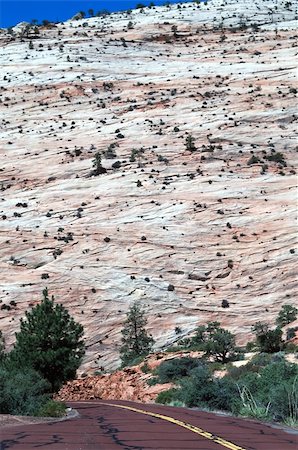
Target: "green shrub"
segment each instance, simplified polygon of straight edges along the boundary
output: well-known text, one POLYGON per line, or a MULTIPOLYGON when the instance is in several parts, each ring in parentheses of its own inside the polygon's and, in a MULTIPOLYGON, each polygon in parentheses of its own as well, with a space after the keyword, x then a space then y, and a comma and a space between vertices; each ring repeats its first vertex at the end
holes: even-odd
POLYGON ((298 417, 298 390, 297 375, 295 378, 290 380, 286 380, 282 382, 275 388, 271 389, 270 396, 273 414, 275 419, 285 421, 288 419, 292 419, 297 425, 298 417))
MULTIPOLYGON (((297 410, 297 395, 295 392, 296 381, 298 376, 298 367, 294 364, 290 364, 285 361, 280 361, 276 362, 272 362, 260 369, 259 374, 255 373, 248 373, 237 382, 240 389, 247 389, 251 394, 251 401, 247 403, 255 406, 257 414, 267 409, 267 417, 276 420, 284 420, 289 417, 293 417, 298 415, 297 410)), ((254 417, 261 418, 255 414, 254 417)), ((243 404, 244 407, 248 406, 243 404)))
POLYGON ((177 390, 178 389, 173 388, 169 389, 169 390, 159 393, 156 399, 156 403, 164 404, 168 404, 178 399, 176 398, 177 390))
POLYGON ((256 353, 258 354, 254 355, 248 363, 249 367, 253 367, 254 366, 258 368, 259 369, 262 367, 264 367, 270 363, 272 359, 272 355, 267 353, 256 353))
MULTIPOLYGON (((215 378, 207 365, 201 364, 190 370, 186 370, 186 376, 181 377, 181 368, 186 367, 179 360, 170 366, 165 365, 165 379, 179 374, 179 388, 174 388, 159 394, 156 401, 159 403, 175 405, 230 411, 234 414, 238 414, 264 420, 275 420, 282 421, 290 425, 295 425, 298 421, 298 393, 297 389, 298 379, 298 366, 285 361, 283 352, 272 355, 266 353, 255 355, 249 363, 238 368, 234 367, 229 367, 227 375, 221 379, 215 378)), ((167 361, 172 364, 175 360, 167 361)))
POLYGON ((37 410, 35 414, 36 416, 47 417, 61 417, 65 416, 66 412, 66 406, 64 403, 55 401, 53 400, 48 400, 41 408, 37 410))
POLYGON ((287 165, 283 154, 279 152, 275 153, 272 153, 265 158, 269 161, 271 161, 276 162, 285 166, 287 165))
POLYGON ((121 365, 121 368, 128 367, 130 367, 141 364, 144 360, 146 356, 147 355, 142 355, 144 356, 139 356, 131 360, 126 362, 121 365))
POLYGON ((207 366, 202 365, 193 370, 190 377, 181 380, 179 384, 180 384, 180 389, 177 398, 185 403, 186 405, 191 407, 196 406, 205 406, 208 402, 212 395, 213 386, 212 385, 213 381, 211 373, 207 366))
POLYGON ((246 347, 246 351, 248 352, 255 351, 257 347, 257 343, 254 341, 249 341, 248 343, 247 341, 246 347))
POLYGON ((221 328, 219 322, 209 322, 206 327, 205 325, 197 327, 195 334, 189 341, 189 348, 191 348, 204 351, 206 356, 211 356, 217 361, 225 363, 230 359, 235 357, 235 336, 227 330, 221 328))
POLYGON ((158 377, 153 377, 151 378, 150 378, 146 381, 149 386, 153 386, 159 383, 158 377))
POLYGON ((34 370, 30 368, 25 369, 13 367, 12 365, 6 364, 6 366, 2 365, 0 368, 0 413, 4 414, 27 415, 34 415, 36 411, 44 405, 49 398, 50 385, 46 380, 42 378, 40 374, 34 370))
POLYGON ((298 346, 292 342, 290 342, 286 344, 285 348, 285 352, 288 353, 298 353, 298 346))
POLYGON ((146 374, 149 373, 150 373, 150 368, 147 363, 144 363, 141 367, 141 371, 146 374))
POLYGON ((248 165, 251 165, 256 164, 260 162, 259 158, 254 155, 253 154, 247 162, 248 165))
POLYGON ((297 330, 298 332, 298 327, 292 327, 287 329, 286 339, 289 340, 295 337, 296 333, 297 330))
POLYGON ((210 409, 216 409, 237 412, 239 409, 240 403, 238 397, 238 392, 236 383, 232 380, 225 377, 221 379, 213 378, 208 367, 202 366, 193 370, 190 377, 181 380, 180 385, 180 389, 177 393, 177 399, 191 407, 198 407, 210 409))
POLYGON ((296 320, 297 319, 298 309, 295 307, 291 305, 283 305, 277 317, 276 322, 277 325, 282 327, 296 320))
POLYGON ((242 377, 249 373, 259 373, 260 369, 265 366, 269 364, 273 360, 274 356, 278 355, 279 360, 284 359, 284 356, 278 353, 274 355, 269 354, 265 353, 258 353, 251 358, 251 360, 244 365, 239 367, 232 366, 228 368, 228 376, 236 381, 242 377))
POLYGON ((270 329, 267 323, 258 322, 252 327, 252 331, 256 334, 256 340, 258 345, 261 352, 269 353, 273 353, 278 352, 283 348, 282 331, 280 327, 276 327, 275 329, 270 329))
POLYGON ((162 362, 158 368, 156 369, 156 373, 158 377, 160 383, 165 383, 174 381, 189 375, 190 371, 196 367, 199 363, 199 359, 192 358, 188 357, 183 357, 181 358, 177 358, 170 360, 162 362))

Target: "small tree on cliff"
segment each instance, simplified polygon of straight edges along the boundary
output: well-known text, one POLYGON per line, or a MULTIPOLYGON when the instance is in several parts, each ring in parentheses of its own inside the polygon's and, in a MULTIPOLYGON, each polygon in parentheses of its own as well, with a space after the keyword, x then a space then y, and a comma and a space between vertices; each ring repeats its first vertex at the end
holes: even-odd
POLYGON ((256 342, 259 347, 259 351, 266 353, 273 353, 278 352, 283 349, 282 331, 280 327, 276 327, 275 329, 269 329, 269 325, 267 323, 257 322, 252 326, 252 331, 256 336, 256 342))
POLYGON ((75 322, 63 305, 59 304, 54 305, 54 297, 49 298, 47 288, 43 292, 43 298, 41 302, 30 311, 25 313, 26 319, 21 319, 20 332, 16 334, 16 341, 15 346, 11 353, 12 360, 20 367, 31 367, 41 374, 51 384, 52 392, 57 391, 65 381, 69 380, 74 378, 83 356, 85 352, 84 342, 82 338, 84 332, 82 325, 75 322))
POLYGON ((148 335, 146 329, 144 328, 147 323, 147 319, 144 317, 144 312, 138 304, 134 303, 130 308, 127 314, 127 318, 124 324, 124 327, 122 331, 122 346, 120 350, 122 365, 125 366, 133 362, 136 358, 146 356, 150 351, 154 343, 152 336, 148 335))
POLYGON ((235 337, 232 333, 225 329, 221 328, 219 322, 209 322, 206 327, 205 325, 197 327, 195 336, 191 340, 190 344, 196 347, 201 350, 205 351, 205 355, 214 357, 216 361, 220 362, 225 363, 231 358, 235 355, 235 337))
POLYGON ((107 171, 102 165, 102 157, 100 153, 98 152, 94 155, 94 160, 93 158, 92 162, 94 168, 93 175, 99 175, 107 172, 107 171))
POLYGON ((185 145, 187 150, 192 152, 196 151, 195 140, 193 136, 191 135, 187 135, 185 142, 185 145))
POLYGON ((289 305, 283 305, 278 315, 276 320, 276 324, 281 327, 282 327, 296 320, 297 318, 298 310, 295 306, 289 305))

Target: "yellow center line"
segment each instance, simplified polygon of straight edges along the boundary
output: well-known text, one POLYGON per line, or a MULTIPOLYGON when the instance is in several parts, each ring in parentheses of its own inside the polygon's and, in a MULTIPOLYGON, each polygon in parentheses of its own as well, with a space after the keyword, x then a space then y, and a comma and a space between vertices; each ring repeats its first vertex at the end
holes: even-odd
POLYGON ((161 419, 172 423, 182 427, 191 431, 222 446, 227 448, 231 450, 245 450, 244 448, 215 435, 200 428, 185 422, 172 418, 172 417, 135 408, 127 406, 122 405, 118 405, 106 403, 102 403, 102 405, 112 406, 113 407, 125 409, 135 412, 147 415, 161 419))

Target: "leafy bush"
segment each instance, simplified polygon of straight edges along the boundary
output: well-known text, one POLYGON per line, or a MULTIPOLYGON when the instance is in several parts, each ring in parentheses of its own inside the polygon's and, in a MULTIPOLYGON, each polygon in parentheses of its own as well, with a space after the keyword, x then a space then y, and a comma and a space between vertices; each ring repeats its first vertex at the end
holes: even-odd
POLYGON ((213 376, 212 372, 207 364, 202 364, 197 360, 193 360, 196 365, 192 370, 188 358, 182 358, 164 362, 160 367, 161 380, 174 381, 179 384, 179 388, 171 389, 160 394, 157 398, 157 402, 165 404, 179 404, 191 407, 196 407, 229 411, 233 413, 265 420, 271 419, 285 422, 290 425, 297 424, 298 418, 298 397, 297 393, 298 375, 298 366, 285 361, 283 351, 273 355, 264 353, 256 355, 244 366, 238 367, 229 367, 227 375, 220 379, 213 376))
POLYGON ((237 387, 233 380, 226 378, 219 379, 213 378, 207 366, 202 366, 193 370, 190 377, 181 381, 181 387, 177 394, 177 398, 188 406, 192 407, 197 406, 205 408, 226 410, 231 411, 236 411, 237 409, 238 396, 237 387))
POLYGON ((0 368, 0 413, 4 414, 27 415, 34 415, 49 399, 50 384, 37 372, 34 369, 30 368, 23 369, 14 367, 12 364, 7 363, 4 365, 2 364, 0 368))
POLYGON ((156 403, 163 404, 168 404, 176 400, 176 397, 177 389, 173 388, 166 391, 159 393, 156 399, 156 403))
MULTIPOLYGON (((267 417, 277 420, 284 420, 290 417, 298 416, 297 410, 298 406, 297 401, 297 395, 295 391, 298 375, 298 367, 294 364, 290 364, 285 361, 279 361, 277 362, 272 362, 260 369, 259 374, 255 373, 249 373, 239 380, 238 385, 240 389, 247 389, 251 394, 251 405, 253 402, 256 406, 256 412, 267 410, 267 417)), ((258 418, 258 415, 249 414, 258 418)), ((248 406, 243 404, 244 407, 248 406)))
POLYGON ((257 343, 261 352, 269 353, 273 353, 278 352, 283 348, 282 331, 280 327, 276 327, 275 329, 269 329, 268 323, 257 322, 252 328, 252 330, 255 334, 257 343))
POLYGON ((146 374, 149 373, 150 373, 151 369, 150 371, 150 368, 147 363, 144 363, 141 367, 141 371, 146 374))
POLYGON ((270 363, 272 359, 272 355, 267 353, 258 353, 252 357, 248 364, 249 367, 253 367, 254 366, 258 368, 258 370, 262 367, 264 367, 270 363))
POLYGON ((47 417, 61 417, 65 416, 66 412, 66 406, 63 402, 59 402, 52 400, 48 400, 35 414, 36 416, 47 417))
POLYGON ((297 330, 298 332, 298 327, 292 327, 287 329, 286 339, 289 340, 295 337, 296 333, 297 330))
POLYGON ((158 368, 157 366, 156 372, 158 379, 160 383, 166 383, 174 381, 182 378, 189 375, 192 369, 199 365, 199 360, 194 358, 186 357, 181 358, 177 358, 170 360, 162 362, 158 368))
POLYGON ((148 379, 146 380, 148 381, 146 381, 149 386, 153 386, 159 383, 159 381, 158 377, 153 377, 148 379))

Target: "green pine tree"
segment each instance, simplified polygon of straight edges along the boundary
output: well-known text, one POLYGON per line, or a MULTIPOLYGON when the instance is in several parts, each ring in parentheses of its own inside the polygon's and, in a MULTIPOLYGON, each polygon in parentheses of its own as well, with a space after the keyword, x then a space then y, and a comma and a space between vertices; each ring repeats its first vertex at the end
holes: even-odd
POLYGON ((146 329, 144 328, 147 323, 147 320, 144 316, 144 312, 138 304, 134 303, 130 308, 127 314, 127 318, 125 322, 124 327, 122 331, 122 345, 120 352, 123 367, 124 366, 130 364, 137 358, 146 356, 150 351, 154 343, 152 336, 148 335, 146 329))
POLYGON ((185 142, 186 148, 187 150, 192 152, 196 151, 195 140, 193 136, 191 135, 187 135, 185 142))
POLYGON ((40 373, 51 384, 52 392, 57 391, 62 385, 66 381, 74 378, 83 356, 85 352, 85 346, 82 338, 84 333, 82 325, 75 322, 63 305, 59 304, 54 304, 54 296, 50 299, 46 288, 43 292, 43 298, 41 302, 30 311, 25 313, 26 319, 21 319, 20 332, 16 334, 16 341, 15 346, 11 353, 12 358, 20 367, 31 367, 40 373))
POLYGON ((102 174, 107 172, 107 171, 102 165, 102 157, 100 152, 98 152, 94 155, 94 160, 93 158, 92 162, 94 169, 93 174, 96 175, 102 174))

